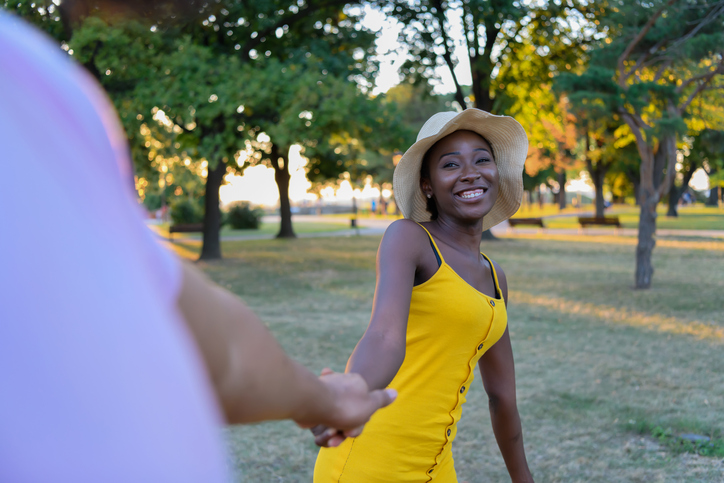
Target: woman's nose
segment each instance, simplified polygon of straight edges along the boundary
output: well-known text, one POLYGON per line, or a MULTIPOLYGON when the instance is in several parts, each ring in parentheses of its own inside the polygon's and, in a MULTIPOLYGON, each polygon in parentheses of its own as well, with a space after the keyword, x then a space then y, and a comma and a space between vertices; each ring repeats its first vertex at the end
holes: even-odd
POLYGON ((473 180, 477 179, 481 177, 481 174, 479 170, 478 170, 473 166, 468 166, 463 168, 463 171, 461 176, 461 180, 473 180))

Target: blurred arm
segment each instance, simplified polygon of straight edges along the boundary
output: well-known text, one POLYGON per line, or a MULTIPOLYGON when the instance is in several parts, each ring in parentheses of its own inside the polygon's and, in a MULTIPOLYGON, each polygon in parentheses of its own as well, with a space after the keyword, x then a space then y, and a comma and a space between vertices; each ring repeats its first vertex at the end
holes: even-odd
POLYGON ((392 399, 385 391, 369 391, 363 379, 356 375, 330 374, 319 378, 287 356, 267 329, 250 309, 236 296, 212 282, 191 265, 183 263, 183 283, 178 305, 203 357, 215 391, 229 423, 244 423, 272 419, 293 419, 303 426, 326 424, 342 429, 352 429, 364 424, 375 410, 390 403, 392 399))

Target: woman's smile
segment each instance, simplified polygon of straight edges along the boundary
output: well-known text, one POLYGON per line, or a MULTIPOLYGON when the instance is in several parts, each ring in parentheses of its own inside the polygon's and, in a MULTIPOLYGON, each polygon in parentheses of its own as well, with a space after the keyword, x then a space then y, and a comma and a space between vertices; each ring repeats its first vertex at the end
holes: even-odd
POLYGON ((488 188, 484 188, 476 188, 466 189, 462 191, 455 193, 455 197, 456 196, 465 200, 477 200, 483 196, 486 192, 488 188))

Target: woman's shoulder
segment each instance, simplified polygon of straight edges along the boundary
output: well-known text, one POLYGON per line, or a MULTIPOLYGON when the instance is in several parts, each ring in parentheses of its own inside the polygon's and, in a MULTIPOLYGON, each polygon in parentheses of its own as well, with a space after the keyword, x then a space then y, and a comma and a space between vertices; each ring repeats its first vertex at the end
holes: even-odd
POLYGON ((425 240, 428 236, 426 230, 418 223, 408 219, 397 219, 386 228, 384 237, 389 238, 399 239, 409 243, 415 240, 425 240))
POLYGON ((417 223, 408 219, 399 219, 390 224, 386 229, 380 249, 388 248, 386 249, 400 250, 412 256, 419 254, 428 242, 428 233, 417 223))

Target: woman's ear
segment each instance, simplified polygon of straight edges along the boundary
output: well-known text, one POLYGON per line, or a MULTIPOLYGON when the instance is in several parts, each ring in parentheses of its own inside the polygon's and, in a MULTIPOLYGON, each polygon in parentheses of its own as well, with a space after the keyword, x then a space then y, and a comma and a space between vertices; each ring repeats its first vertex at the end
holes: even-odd
POLYGON ((427 198, 431 198, 432 197, 432 193, 433 191, 430 183, 428 179, 424 178, 420 178, 420 186, 424 194, 427 198))

